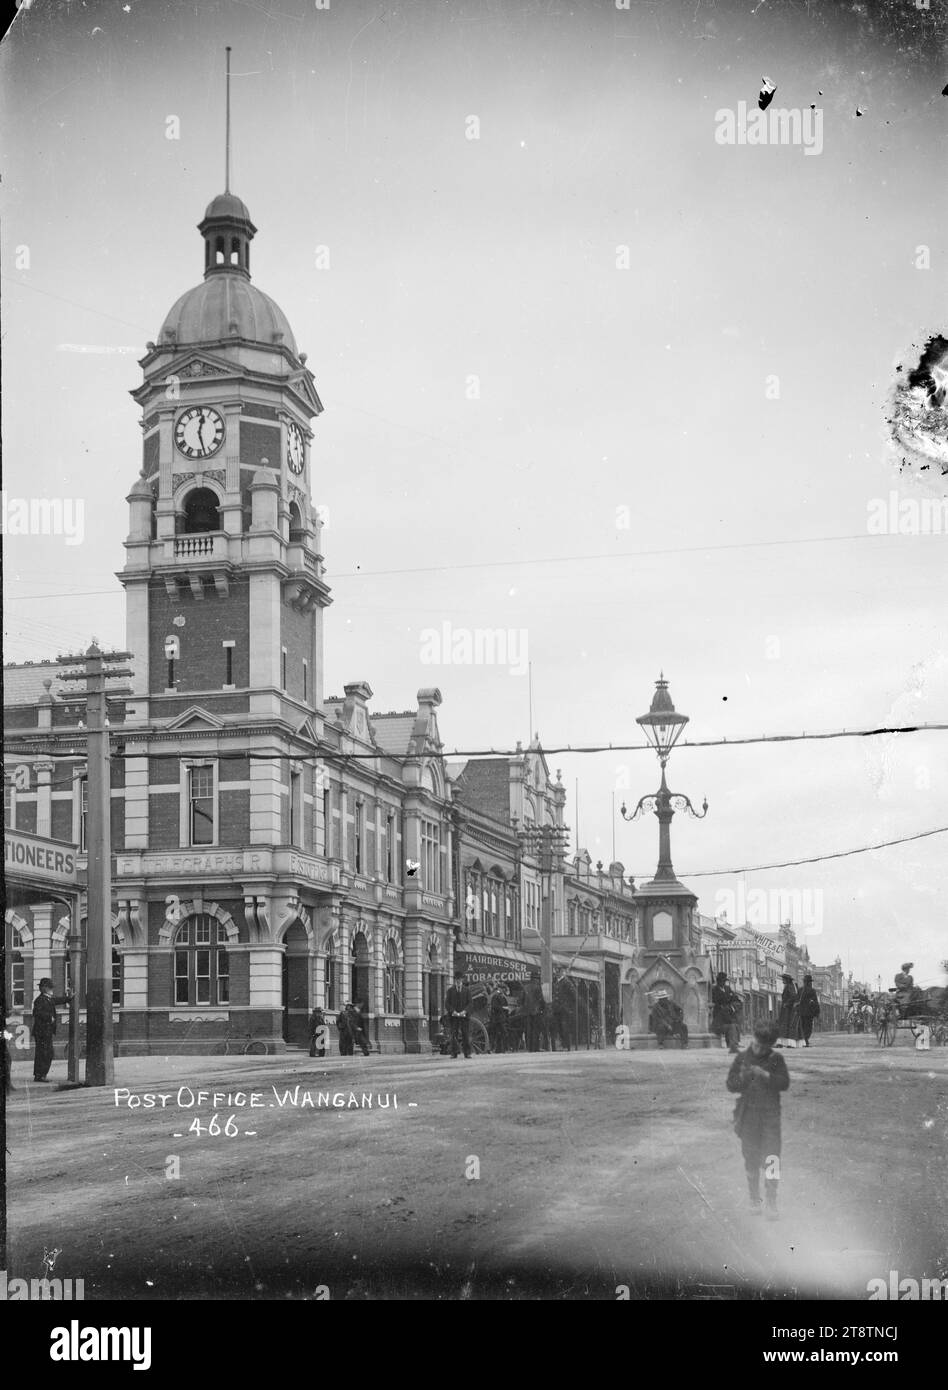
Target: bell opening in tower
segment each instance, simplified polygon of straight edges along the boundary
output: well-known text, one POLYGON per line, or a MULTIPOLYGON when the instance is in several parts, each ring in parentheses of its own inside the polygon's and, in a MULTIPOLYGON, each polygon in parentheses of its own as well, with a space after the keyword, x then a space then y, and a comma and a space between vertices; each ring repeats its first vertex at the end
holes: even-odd
POLYGON ((186 534, 216 532, 221 530, 221 522, 219 501, 215 493, 210 488, 196 488, 189 493, 185 499, 181 516, 181 533, 186 534))

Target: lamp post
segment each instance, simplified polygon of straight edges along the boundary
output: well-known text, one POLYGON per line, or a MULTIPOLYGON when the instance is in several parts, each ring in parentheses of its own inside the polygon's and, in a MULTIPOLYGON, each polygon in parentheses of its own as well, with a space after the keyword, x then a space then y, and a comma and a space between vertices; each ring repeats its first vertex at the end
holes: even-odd
POLYGON ((631 815, 624 804, 620 808, 623 820, 633 821, 646 812, 653 812, 659 821, 659 857, 654 879, 638 886, 634 899, 643 919, 642 970, 627 1001, 632 1023, 632 1037, 646 1046, 650 1030, 648 1000, 650 991, 663 988, 683 1011, 689 1031, 699 1043, 709 1040, 706 989, 709 979, 710 958, 701 956, 695 933, 696 895, 676 878, 671 856, 670 827, 675 811, 685 812, 700 820, 707 814, 708 802, 697 812, 688 796, 670 791, 666 779, 666 764, 688 721, 687 716, 675 710, 663 673, 657 683, 649 710, 636 720, 658 755, 661 771, 659 791, 642 797, 631 815))
POLYGON ((624 801, 620 809, 623 820, 633 821, 646 812, 653 811, 659 822, 659 859, 654 882, 676 882, 670 851, 670 827, 675 811, 686 812, 694 818, 703 819, 709 809, 706 798, 700 812, 695 810, 688 796, 671 792, 667 786, 665 768, 671 752, 689 720, 687 716, 675 710, 663 672, 658 681, 649 712, 636 720, 657 752, 661 769, 661 783, 658 792, 640 798, 633 814, 629 815, 624 801))

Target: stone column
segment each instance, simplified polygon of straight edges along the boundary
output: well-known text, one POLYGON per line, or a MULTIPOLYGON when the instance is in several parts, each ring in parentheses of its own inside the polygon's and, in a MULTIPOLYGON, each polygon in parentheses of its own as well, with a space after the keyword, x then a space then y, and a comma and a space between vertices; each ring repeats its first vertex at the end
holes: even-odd
POLYGON ((423 941, 423 928, 420 922, 405 923, 402 933, 405 993, 405 1009, 404 1028, 406 1052, 416 1053, 427 1049, 428 1043, 427 1017, 424 1010, 423 974, 426 965, 423 941))

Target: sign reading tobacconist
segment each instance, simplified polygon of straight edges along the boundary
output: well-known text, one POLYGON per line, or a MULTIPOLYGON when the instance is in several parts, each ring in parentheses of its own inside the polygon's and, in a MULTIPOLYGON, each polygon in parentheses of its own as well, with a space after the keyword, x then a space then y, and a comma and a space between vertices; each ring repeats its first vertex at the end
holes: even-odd
POLYGON ((77 847, 71 844, 18 831, 4 829, 4 867, 7 876, 51 886, 77 887, 79 880, 77 861, 77 847))
POLYGON ((529 978, 531 971, 527 964, 489 953, 469 950, 456 950, 455 955, 455 969, 460 969, 466 972, 469 984, 485 983, 495 986, 501 983, 525 982, 529 978))

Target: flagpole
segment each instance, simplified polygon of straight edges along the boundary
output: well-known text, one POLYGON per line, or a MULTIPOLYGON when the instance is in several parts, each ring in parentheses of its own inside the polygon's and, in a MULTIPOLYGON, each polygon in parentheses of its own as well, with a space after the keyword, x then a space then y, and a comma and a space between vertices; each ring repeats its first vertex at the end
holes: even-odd
POLYGON ((225 192, 230 193, 230 153, 231 131, 230 96, 230 62, 231 46, 226 46, 226 113, 225 136, 225 192))

